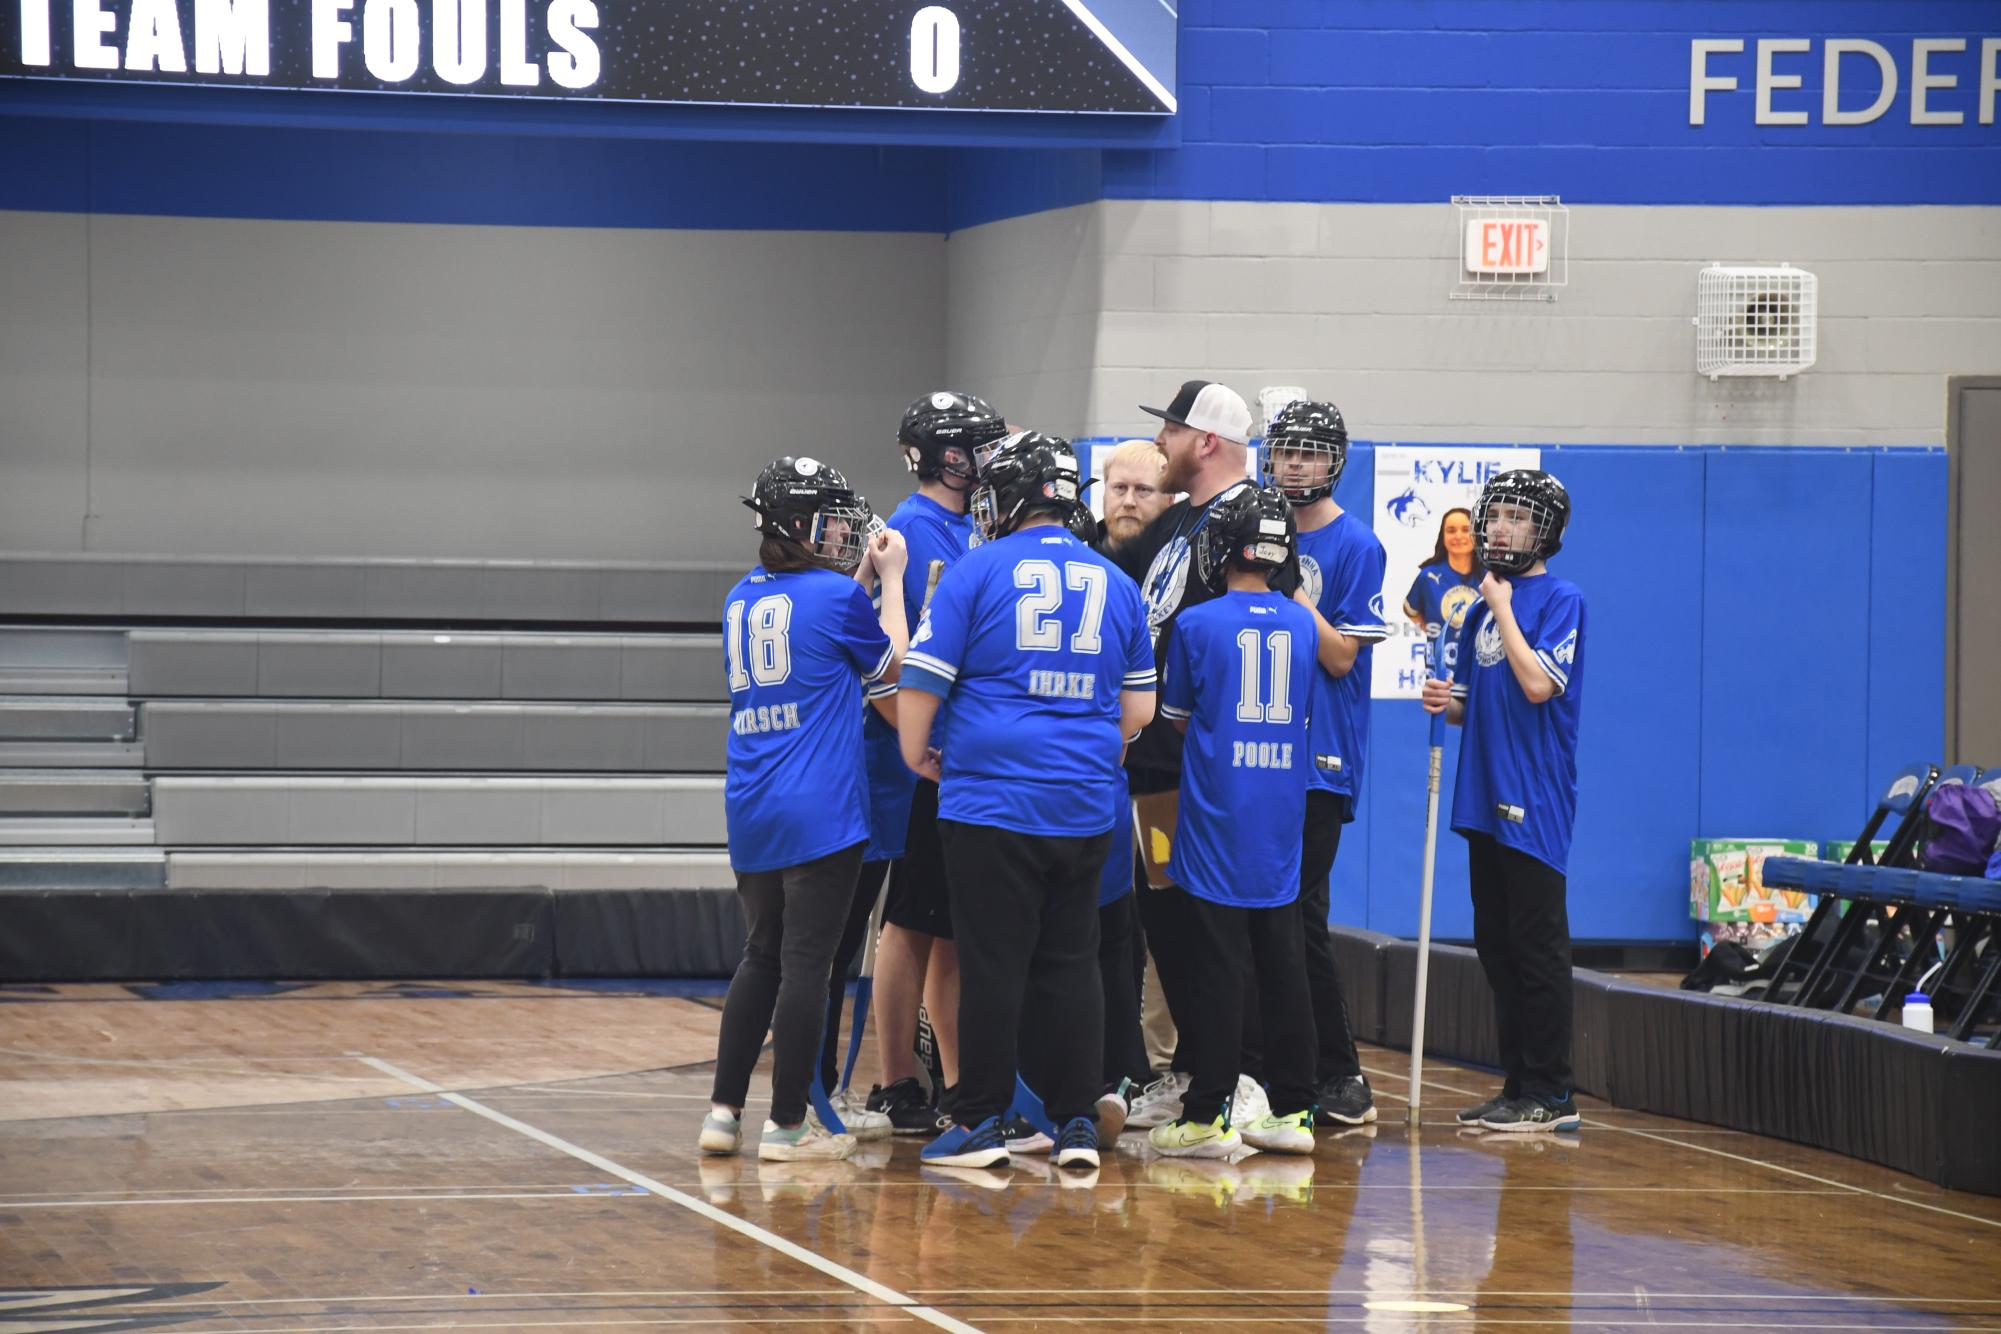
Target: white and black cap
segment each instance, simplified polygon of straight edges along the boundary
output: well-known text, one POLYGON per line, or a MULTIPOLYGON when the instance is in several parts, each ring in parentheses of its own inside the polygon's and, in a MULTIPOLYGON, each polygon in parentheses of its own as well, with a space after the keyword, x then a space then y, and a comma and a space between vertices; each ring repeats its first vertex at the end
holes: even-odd
POLYGON ((1170 404, 1164 408, 1141 406, 1141 411, 1203 433, 1211 433, 1236 443, 1248 443, 1252 431, 1253 419, 1248 405, 1237 392, 1222 384, 1201 380, 1185 381, 1170 404))

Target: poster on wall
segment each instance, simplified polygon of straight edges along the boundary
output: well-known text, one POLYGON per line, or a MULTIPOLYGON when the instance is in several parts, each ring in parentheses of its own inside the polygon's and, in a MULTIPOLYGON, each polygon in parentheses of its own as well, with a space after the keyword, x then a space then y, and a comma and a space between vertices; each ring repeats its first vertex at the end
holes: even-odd
POLYGON ((1444 543, 1444 519, 1456 507, 1470 511, 1487 481, 1504 470, 1540 468, 1540 452, 1537 448, 1385 445, 1376 447, 1373 528, 1386 550, 1387 562, 1383 602, 1395 634, 1373 652, 1372 698, 1417 700, 1426 674, 1427 636, 1402 610, 1418 578, 1429 580, 1431 601, 1450 631, 1458 626, 1477 595, 1475 582, 1454 570, 1449 551, 1444 562, 1433 562, 1444 543))

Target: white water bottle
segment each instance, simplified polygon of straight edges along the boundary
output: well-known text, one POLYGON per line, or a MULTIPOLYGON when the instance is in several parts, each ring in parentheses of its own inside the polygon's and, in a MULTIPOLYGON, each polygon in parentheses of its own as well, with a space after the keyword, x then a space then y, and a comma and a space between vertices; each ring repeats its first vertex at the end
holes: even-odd
POLYGON ((1907 995, 1902 1011, 1902 1023, 1905 1027, 1929 1034, 1934 1032, 1934 1014, 1930 999, 1925 993, 1914 992, 1907 995))

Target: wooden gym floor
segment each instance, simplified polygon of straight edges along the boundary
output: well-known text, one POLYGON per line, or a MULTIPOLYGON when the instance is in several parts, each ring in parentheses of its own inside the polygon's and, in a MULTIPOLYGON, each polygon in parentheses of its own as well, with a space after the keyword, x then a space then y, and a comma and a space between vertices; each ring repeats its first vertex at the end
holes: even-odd
POLYGON ((706 1100, 717 1001, 657 987, 348 983, 265 988, 78 986, 0 988, 0 1334, 170 1328, 178 1334, 249 1334, 666 1326, 833 1328, 926 1324, 960 1330, 1065 1325, 1209 1330, 1291 1324, 1334 1328, 2001 1330, 2001 1205, 1811 1149, 1584 1103, 1587 1127, 1576 1137, 1462 1135, 1450 1112, 1497 1087, 1492 1075, 1441 1064, 1428 1067, 1421 1130, 1406 1130, 1406 1056, 1364 1049, 1385 1120, 1371 1131, 1324 1137, 1311 1160, 1259 1155, 1234 1165, 1148 1160, 1132 1135, 1094 1178, 1060 1177, 1036 1160, 1005 1173, 920 1170, 915 1140, 884 1144, 847 1163, 785 1165, 701 1157, 691 1147, 706 1100))

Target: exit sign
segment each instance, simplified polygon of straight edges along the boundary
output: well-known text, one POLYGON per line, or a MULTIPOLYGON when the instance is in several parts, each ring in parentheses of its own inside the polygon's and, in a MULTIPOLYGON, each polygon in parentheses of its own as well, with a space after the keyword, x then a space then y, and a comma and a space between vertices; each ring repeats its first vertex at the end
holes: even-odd
POLYGON ((1546 220, 1533 218, 1475 218, 1466 223, 1463 257, 1464 270, 1471 274, 1520 275, 1544 274, 1549 270, 1549 228, 1546 220))

